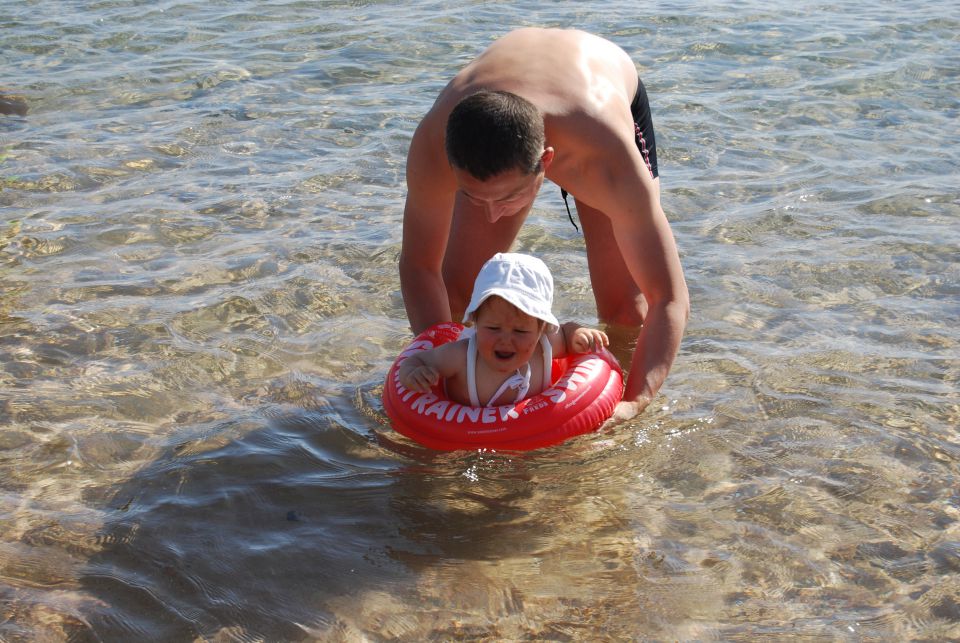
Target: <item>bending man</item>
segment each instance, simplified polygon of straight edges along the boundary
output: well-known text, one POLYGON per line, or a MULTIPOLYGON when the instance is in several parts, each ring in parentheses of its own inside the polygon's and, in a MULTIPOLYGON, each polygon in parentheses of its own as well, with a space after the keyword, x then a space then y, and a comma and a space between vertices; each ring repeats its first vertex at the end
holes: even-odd
POLYGON ((483 263, 496 253, 509 251, 546 177, 574 196, 583 231, 590 274, 600 320, 617 325, 640 327, 624 396, 614 419, 628 419, 649 404, 666 378, 680 345, 689 310, 688 294, 673 234, 660 205, 655 142, 646 93, 632 61, 624 51, 609 41, 580 31, 530 28, 513 31, 499 39, 450 81, 414 133, 407 162, 407 187, 400 266, 401 287, 408 317, 415 334, 438 322, 460 319, 469 301, 473 282, 483 263))

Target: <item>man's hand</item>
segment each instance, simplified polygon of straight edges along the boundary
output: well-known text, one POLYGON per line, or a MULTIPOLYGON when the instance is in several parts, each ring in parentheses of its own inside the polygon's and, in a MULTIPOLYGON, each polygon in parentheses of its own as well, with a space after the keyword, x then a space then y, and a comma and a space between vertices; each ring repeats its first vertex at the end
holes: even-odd
POLYGON ((625 401, 618 402, 611 416, 601 425, 600 429, 606 429, 614 427, 623 423, 639 415, 649 404, 650 400, 642 401, 625 401))

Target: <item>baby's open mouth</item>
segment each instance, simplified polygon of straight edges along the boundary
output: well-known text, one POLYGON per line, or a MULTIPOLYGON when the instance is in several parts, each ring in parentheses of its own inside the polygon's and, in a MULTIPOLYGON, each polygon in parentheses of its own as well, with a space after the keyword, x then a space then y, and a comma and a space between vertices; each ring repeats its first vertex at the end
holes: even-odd
POLYGON ((512 358, 515 354, 515 352, 495 351, 494 353, 497 358, 501 360, 508 360, 512 358))

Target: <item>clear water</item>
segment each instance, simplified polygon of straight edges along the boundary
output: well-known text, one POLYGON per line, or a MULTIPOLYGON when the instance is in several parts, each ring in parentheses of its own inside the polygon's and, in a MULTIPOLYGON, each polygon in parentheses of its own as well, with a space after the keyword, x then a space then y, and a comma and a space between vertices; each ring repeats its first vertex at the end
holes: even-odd
MULTIPOLYGON (((960 637, 960 394, 960 267, 960 8, 953 2, 728 3, 526 2, 57 2, 38 0, 0 6, 1 95, 24 97, 29 114, 0 117, 0 635, 2 640, 581 640, 941 640, 960 637), (393 434, 380 405, 381 378, 409 336, 397 276, 405 153, 413 129, 447 79, 493 39, 513 27, 528 24, 581 27, 613 39, 633 56, 653 98, 666 211, 674 226, 693 299, 693 313, 680 355, 656 405, 626 426, 532 454, 432 453, 393 434)), ((581 237, 567 222, 557 189, 547 185, 516 246, 545 258, 558 279, 558 316, 595 323, 581 237)))

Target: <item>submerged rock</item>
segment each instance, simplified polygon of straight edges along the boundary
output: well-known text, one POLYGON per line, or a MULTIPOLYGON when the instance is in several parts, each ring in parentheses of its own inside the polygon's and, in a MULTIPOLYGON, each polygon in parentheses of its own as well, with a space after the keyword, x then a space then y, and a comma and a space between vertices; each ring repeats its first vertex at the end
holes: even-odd
POLYGON ((28 105, 25 97, 20 95, 10 94, 0 89, 0 114, 5 115, 11 115, 26 116, 28 109, 28 105))

